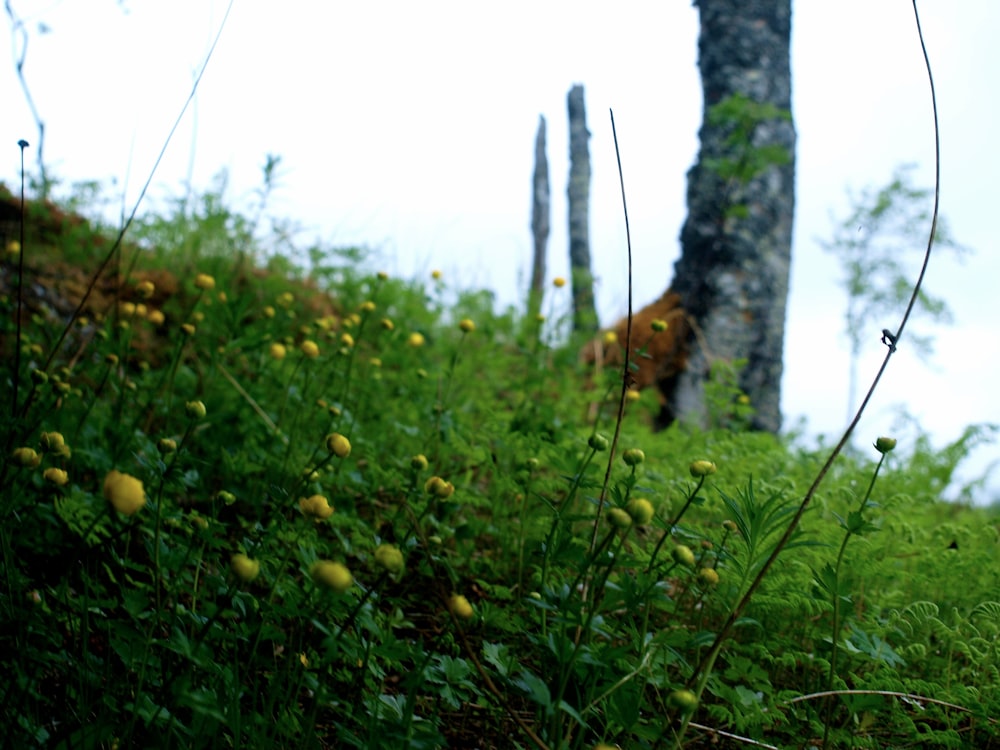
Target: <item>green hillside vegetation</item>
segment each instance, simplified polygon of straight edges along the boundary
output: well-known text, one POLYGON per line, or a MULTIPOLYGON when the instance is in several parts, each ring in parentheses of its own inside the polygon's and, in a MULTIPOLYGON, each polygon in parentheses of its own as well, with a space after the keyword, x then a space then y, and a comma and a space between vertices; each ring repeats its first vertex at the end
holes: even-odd
MULTIPOLYGON (((410 281, 379 272, 362 248, 309 247, 296 256, 226 202, 220 190, 139 220, 117 251, 110 229, 48 204, 29 204, 25 246, 19 242, 14 199, 4 196, 0 403, 7 449, 0 473, 0 745, 21 748, 396 748, 919 747, 1000 748, 1000 521, 995 510, 943 501, 957 465, 990 431, 976 425, 944 450, 859 435, 868 448, 839 460, 714 660, 705 661, 717 633, 775 546, 826 456, 798 442, 742 429, 753 406, 721 376, 711 391, 712 430, 649 428, 660 407, 653 392, 628 393, 618 440, 614 440, 622 373, 583 366, 579 340, 556 336, 571 313, 569 289, 552 286, 540 320, 496 309, 490 292, 462 289, 438 273, 410 281)), ((636 331, 640 343, 659 331, 636 331)))

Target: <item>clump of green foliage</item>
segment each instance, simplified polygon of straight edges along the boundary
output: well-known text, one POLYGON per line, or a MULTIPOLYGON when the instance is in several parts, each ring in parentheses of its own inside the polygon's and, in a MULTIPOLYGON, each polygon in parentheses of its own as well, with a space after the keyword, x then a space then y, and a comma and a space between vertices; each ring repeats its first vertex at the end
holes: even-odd
MULTIPOLYGON (((219 192, 139 224, 136 247, 122 248, 102 301, 65 315, 26 290, 60 254, 96 269, 108 244, 55 237, 29 247, 7 246, 4 275, 24 261, 25 284, 4 288, 0 329, 6 364, 0 392, 6 439, 0 480, 0 714, 10 746, 68 748, 157 747, 421 747, 655 748, 699 741, 770 746, 996 747, 1000 733, 1000 607, 996 587, 997 517, 985 510, 940 501, 941 481, 963 459, 970 440, 941 451, 895 451, 881 438, 868 458, 845 458, 838 465, 712 663, 703 664, 709 645, 774 548, 820 463, 819 453, 739 426, 702 431, 679 425, 652 435, 653 393, 629 394, 617 447, 603 382, 590 382, 576 357, 578 342, 551 342, 537 319, 495 309, 489 293, 454 289, 436 272, 428 281, 395 279, 370 267, 363 250, 313 247, 308 270, 268 254, 219 192)), ((753 408, 723 380, 713 393, 719 415, 753 408)), ((557 283, 547 322, 569 315, 570 299, 557 283)))

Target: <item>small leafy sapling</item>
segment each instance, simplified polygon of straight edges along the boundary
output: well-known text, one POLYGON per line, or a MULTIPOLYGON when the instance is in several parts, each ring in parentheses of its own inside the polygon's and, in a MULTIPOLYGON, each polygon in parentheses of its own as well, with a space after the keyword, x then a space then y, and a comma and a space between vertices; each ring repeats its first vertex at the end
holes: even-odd
MULTIPOLYGON (((847 295, 845 329, 850 349, 848 392, 848 418, 852 415, 856 398, 858 362, 865 347, 872 342, 876 331, 881 330, 881 342, 895 352, 897 344, 894 333, 882 326, 901 317, 913 288, 920 256, 926 247, 926 228, 930 223, 933 194, 931 190, 914 186, 912 172, 915 165, 903 165, 896 168, 889 183, 880 189, 865 188, 858 194, 849 193, 850 211, 843 219, 836 219, 832 239, 818 241, 823 250, 836 256, 842 269, 842 284, 847 295)), ((951 310, 943 298, 936 297, 921 288, 914 308, 934 323, 946 324, 952 321, 951 310)), ((949 249, 961 255, 970 251, 953 239, 943 218, 939 217, 934 242, 935 250, 949 249)), ((914 334, 912 328, 907 330, 906 345, 926 359, 932 352, 932 337, 914 334)))

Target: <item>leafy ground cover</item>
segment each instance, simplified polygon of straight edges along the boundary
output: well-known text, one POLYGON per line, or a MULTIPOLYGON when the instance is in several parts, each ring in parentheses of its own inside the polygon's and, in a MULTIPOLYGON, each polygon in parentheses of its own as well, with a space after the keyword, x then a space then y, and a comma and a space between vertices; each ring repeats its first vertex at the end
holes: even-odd
MULTIPOLYGON (((569 309, 568 290, 555 283, 544 321, 496 309, 489 293, 456 289, 438 274, 413 282, 377 272, 359 249, 312 248, 309 270, 263 251, 253 223, 210 194, 197 203, 139 222, 130 243, 112 254, 108 234, 50 206, 34 206, 24 249, 8 230, 0 295, 6 459, 0 468, 0 700, 5 746, 68 748, 184 747, 537 748, 772 747, 1000 747, 1000 609, 996 563, 1000 526, 994 511, 941 501, 956 465, 990 430, 976 425, 944 451, 879 439, 836 464, 797 530, 722 644, 717 658, 705 659, 721 627, 771 554, 824 458, 818 450, 740 428, 752 407, 722 374, 711 392, 712 429, 649 430, 659 406, 653 393, 628 392, 616 441, 620 373, 582 365, 579 342, 553 336, 569 309)), ((641 344, 663 332, 653 326, 636 334, 641 344)))

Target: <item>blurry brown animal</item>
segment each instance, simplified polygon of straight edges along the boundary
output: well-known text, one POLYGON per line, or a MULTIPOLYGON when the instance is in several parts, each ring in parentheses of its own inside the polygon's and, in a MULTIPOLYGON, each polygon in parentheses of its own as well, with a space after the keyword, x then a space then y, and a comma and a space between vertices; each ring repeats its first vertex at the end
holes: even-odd
MULTIPOLYGON (((680 297, 668 289, 660 298, 633 314, 632 325, 632 351, 630 359, 637 367, 631 368, 632 387, 642 389, 652 386, 657 388, 661 404, 661 414, 657 421, 660 427, 666 426, 675 418, 658 385, 675 376, 684 369, 686 364, 687 342, 690 326, 685 310, 680 305, 680 297), (654 331, 652 323, 656 320, 663 321, 668 326, 662 331, 654 331)), ((594 366, 596 374, 605 366, 621 368, 627 337, 627 318, 622 318, 612 328, 586 344, 581 354, 584 361, 594 366)))

